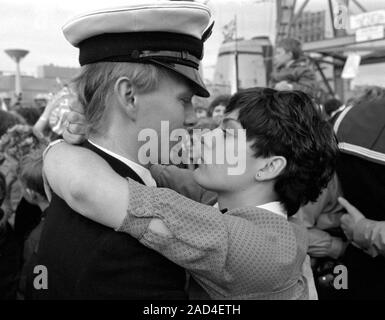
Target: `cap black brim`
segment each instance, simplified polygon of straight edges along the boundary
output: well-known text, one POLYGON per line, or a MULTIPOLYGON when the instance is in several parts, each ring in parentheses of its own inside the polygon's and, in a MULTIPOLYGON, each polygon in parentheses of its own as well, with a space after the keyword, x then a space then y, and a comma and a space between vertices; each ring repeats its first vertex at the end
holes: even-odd
POLYGON ((177 73, 185 78, 193 88, 194 94, 198 96, 204 97, 206 98, 210 96, 210 94, 205 85, 198 70, 192 67, 184 65, 172 63, 167 63, 159 61, 155 59, 151 59, 152 62, 177 73))

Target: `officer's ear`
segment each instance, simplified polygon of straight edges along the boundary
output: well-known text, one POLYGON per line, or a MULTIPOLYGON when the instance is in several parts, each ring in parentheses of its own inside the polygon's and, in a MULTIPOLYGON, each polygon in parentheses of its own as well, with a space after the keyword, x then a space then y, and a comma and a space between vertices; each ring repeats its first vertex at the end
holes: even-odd
POLYGON ((120 77, 115 83, 114 89, 114 93, 119 104, 123 111, 128 114, 131 118, 135 118, 136 117, 137 109, 135 102, 135 90, 130 79, 126 77, 120 77))

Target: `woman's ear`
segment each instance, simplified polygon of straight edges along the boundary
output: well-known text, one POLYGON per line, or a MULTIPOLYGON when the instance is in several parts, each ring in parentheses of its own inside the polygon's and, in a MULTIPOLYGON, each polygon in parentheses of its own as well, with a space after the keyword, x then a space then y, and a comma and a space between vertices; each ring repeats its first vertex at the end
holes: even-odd
POLYGON ((135 101, 135 91, 133 86, 129 78, 125 77, 121 77, 115 82, 114 91, 115 95, 120 106, 125 113, 131 118, 135 121, 137 111, 137 107, 135 101))
POLYGON ((272 180, 278 177, 282 172, 285 168, 287 164, 286 158, 281 156, 271 156, 273 157, 266 158, 265 161, 265 166, 261 169, 258 170, 254 178, 258 181, 263 181, 272 180))

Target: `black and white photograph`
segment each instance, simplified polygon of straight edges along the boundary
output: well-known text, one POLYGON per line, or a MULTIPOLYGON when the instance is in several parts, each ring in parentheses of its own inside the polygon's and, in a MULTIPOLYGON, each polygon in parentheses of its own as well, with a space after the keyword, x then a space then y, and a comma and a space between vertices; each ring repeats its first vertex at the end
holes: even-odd
POLYGON ((238 317, 246 314, 246 300, 291 300, 334 301, 385 300, 385 0, 197 0, 193 1, 151 0, 0 0, 0 300, 19 303, 60 300, 126 301, 131 308, 132 319, 238 317))

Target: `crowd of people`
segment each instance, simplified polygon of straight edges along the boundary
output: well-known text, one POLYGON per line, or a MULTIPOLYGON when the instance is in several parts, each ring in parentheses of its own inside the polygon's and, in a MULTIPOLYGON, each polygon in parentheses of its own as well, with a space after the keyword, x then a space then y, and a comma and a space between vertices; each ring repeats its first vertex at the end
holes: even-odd
POLYGON ((205 41, 210 33, 210 13, 205 5, 197 4, 181 8, 177 2, 150 7, 101 12, 105 30, 99 35, 98 20, 93 14, 77 18, 62 29, 71 44, 80 48, 81 72, 43 107, 11 106, 8 111, 0 110, 0 299, 7 299, 284 299, 385 299, 385 101, 385 88, 370 86, 361 88, 349 100, 342 102, 335 97, 322 101, 314 70, 295 39, 284 39, 275 47, 274 68, 267 88, 245 88, 234 94, 214 97, 206 110, 192 96, 206 99, 209 95, 197 70, 205 41), (167 120, 172 128, 185 128, 191 136, 194 129, 206 129, 205 138, 217 139, 215 144, 202 140, 202 163, 191 165, 155 164, 141 165, 138 159, 140 129, 151 128, 160 134, 159 123, 167 120), (243 158, 246 164, 244 173, 228 175, 229 163, 205 163, 206 152, 219 150, 221 140, 226 151, 239 141, 233 130, 245 130, 246 136, 243 158), (37 290, 33 283, 35 265, 45 266, 48 271, 48 288, 37 290), (347 272, 346 285, 336 286, 336 266, 343 266, 347 272), (145 31, 141 44, 135 42, 138 30, 145 31), (180 57, 174 53, 187 47, 189 51, 180 57), (174 26, 164 25, 162 21, 179 21, 174 26), (131 26, 127 21, 142 21, 142 25, 131 26), (109 49, 94 52, 101 45, 109 49), (149 21, 156 21, 157 25, 147 25, 149 21))

